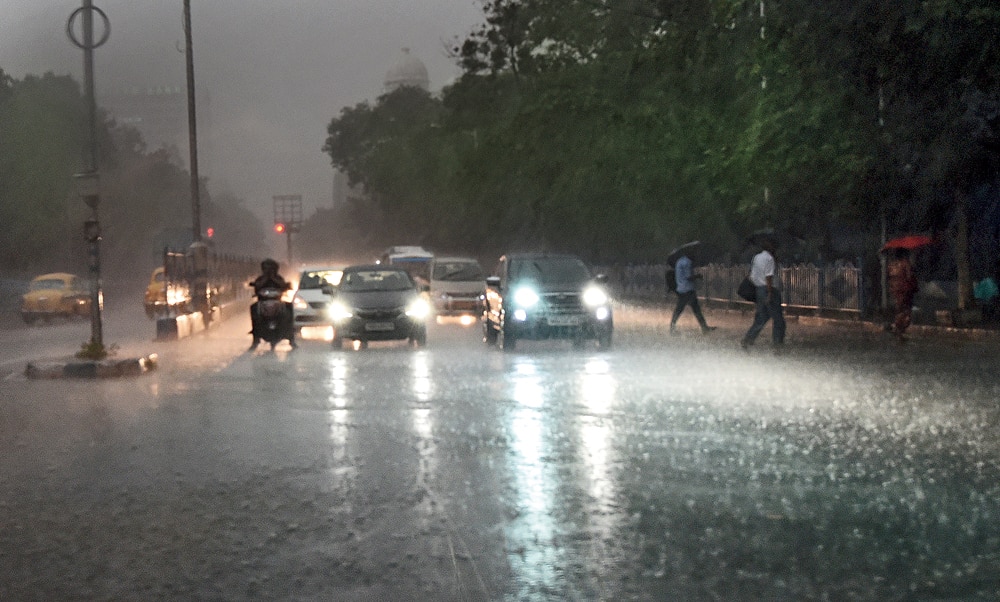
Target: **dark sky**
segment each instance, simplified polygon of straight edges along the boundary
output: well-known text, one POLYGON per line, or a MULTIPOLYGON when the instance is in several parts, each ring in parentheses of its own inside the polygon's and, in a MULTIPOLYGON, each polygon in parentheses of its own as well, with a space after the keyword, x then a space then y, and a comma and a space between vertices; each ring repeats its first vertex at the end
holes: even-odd
MULTIPOLYGON (((213 192, 229 190, 242 197, 262 218, 270 219, 274 194, 302 194, 307 217, 315 206, 329 206, 332 196, 332 172, 328 157, 321 152, 328 124, 342 109, 381 95, 385 73, 402 60, 404 47, 427 66, 434 93, 459 73, 446 50, 483 21, 479 0, 192 0, 195 75, 198 98, 208 94, 207 108, 199 105, 199 162, 201 174, 208 177, 213 192)), ((184 41, 182 0, 93 0, 111 20, 111 38, 94 53, 98 97, 115 90, 185 85, 184 41)), ((71 44, 65 34, 67 16, 82 3, 62 0, 0 0, 0 68, 16 78, 51 71, 82 79, 82 51, 71 44)), ((186 163, 188 152, 186 143, 179 150, 186 163)))

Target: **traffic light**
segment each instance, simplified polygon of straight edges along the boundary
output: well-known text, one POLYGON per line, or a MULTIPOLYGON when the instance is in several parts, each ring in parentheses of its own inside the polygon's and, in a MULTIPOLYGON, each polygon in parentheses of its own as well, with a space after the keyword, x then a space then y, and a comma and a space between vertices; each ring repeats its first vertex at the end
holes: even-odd
POLYGON ((206 234, 208 238, 213 238, 214 234, 215 231, 213 227, 208 227, 206 230, 206 234))
POLYGON ((285 232, 285 224, 278 222, 280 223, 275 223, 274 228, 275 232, 280 234, 285 232))

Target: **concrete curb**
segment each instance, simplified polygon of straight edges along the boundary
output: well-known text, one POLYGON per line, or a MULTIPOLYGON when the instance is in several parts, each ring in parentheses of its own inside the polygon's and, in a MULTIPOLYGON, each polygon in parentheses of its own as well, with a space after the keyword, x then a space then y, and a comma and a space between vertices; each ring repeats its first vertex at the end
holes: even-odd
MULTIPOLYGON (((155 369, 158 363, 158 356, 154 353, 138 357, 125 359, 81 360, 74 358, 39 360, 28 362, 23 374, 29 379, 52 379, 71 378, 82 379, 115 378, 140 375, 155 369)), ((170 341, 188 337, 239 313, 247 310, 248 305, 235 302, 222 306, 213 308, 212 317, 207 326, 200 312, 172 317, 159 318, 156 323, 157 329, 155 341, 170 341)))
POLYGON ((202 331, 241 312, 248 311, 249 303, 243 304, 236 301, 213 308, 211 318, 206 325, 202 312, 198 312, 168 317, 161 317, 156 320, 156 328, 155 341, 171 341, 185 338, 202 331))
POLYGON ((85 378, 116 378, 128 376, 138 376, 156 368, 158 360, 156 353, 136 358, 95 360, 79 360, 75 359, 61 360, 44 360, 28 363, 24 373, 27 378, 32 379, 85 378))
POLYGON ((158 318, 156 322, 156 335, 154 340, 159 341, 176 340, 187 337, 204 330, 218 319, 221 312, 216 307, 212 312, 211 317, 207 325, 202 312, 197 312, 176 316, 158 318))

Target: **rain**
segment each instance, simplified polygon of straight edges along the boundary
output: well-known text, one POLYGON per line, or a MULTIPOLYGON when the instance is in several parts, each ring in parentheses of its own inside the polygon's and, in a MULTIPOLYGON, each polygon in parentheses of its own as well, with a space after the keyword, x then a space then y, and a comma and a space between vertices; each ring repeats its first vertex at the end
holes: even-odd
MULTIPOLYGON (((949 3, 885 11, 834 11, 815 3, 751 3, 718 15, 676 2, 578 3, 459 0, 193 1, 193 47, 203 176, 211 225, 188 202, 187 127, 154 142, 105 123, 104 197, 71 189, 76 171, 81 51, 65 38, 74 2, 0 0, 0 127, 21 116, 32 127, 0 129, 1 216, 12 216, 0 276, 0 600, 783 600, 992 600, 1000 598, 1000 331, 970 296, 997 254, 995 52, 968 30, 992 32, 991 13, 949 3), (487 278, 465 321, 432 315, 431 287, 403 274, 407 299, 352 333, 343 322, 373 308, 347 305, 347 286, 323 282, 314 305, 294 296, 306 261, 331 274, 353 263, 392 265, 392 250, 419 244, 438 255, 480 260, 487 278), (787 342, 766 327, 753 345, 744 338, 756 308, 731 294, 760 246, 777 236, 788 273, 787 342), (273 344, 255 344, 248 283, 265 257, 278 257, 289 286, 287 303, 320 322, 273 344), (509 280, 492 267, 517 251, 579 254, 580 291, 504 290, 518 305, 488 307, 509 280), (922 292, 907 333, 890 331, 883 251, 890 235, 910 239, 922 292), (674 300, 662 268, 697 250, 696 268, 707 324, 686 311, 671 325, 674 300), (35 274, 78 271, 91 287, 57 312, 22 300, 35 274), (390 70, 414 57, 430 81, 387 91, 390 70), (143 368, 128 374, 97 374, 104 353, 143 368), (532 315, 546 294, 583 313, 532 315), (914 84, 926 78, 964 87, 926 96, 914 84), (164 308, 143 295, 161 269, 164 308), (358 179, 338 205, 341 167, 358 179), (958 121, 918 115, 936 102, 958 121), (907 27, 868 27, 884 17, 907 27), (958 52, 971 46, 986 68, 958 52), (59 94, 61 111, 42 105, 59 94)), ((185 84, 181 3, 100 0, 113 32, 96 54, 96 90, 103 109, 122 93, 180 96, 185 84)))
POLYGON ((245 354, 246 333, 237 319, 189 340, 154 345, 164 369, 135 380, 96 382, 29 381, 10 373, 2 383, 6 469, 3 476, 5 597, 16 599, 35 591, 48 597, 271 598, 291 591, 297 599, 401 599, 421 595, 457 600, 530 599, 900 599, 957 596, 976 599, 995 591, 998 495, 997 395, 996 338, 930 335, 901 350, 890 338, 859 325, 791 322, 788 355, 774 356, 764 347, 745 354, 735 342, 750 319, 739 312, 707 311, 720 329, 710 335, 667 336, 669 313, 621 304, 616 345, 612 351, 575 350, 558 341, 523 342, 516 354, 483 346, 478 326, 433 325, 425 351, 386 342, 361 350, 332 351, 322 338, 305 339, 299 349, 245 354))

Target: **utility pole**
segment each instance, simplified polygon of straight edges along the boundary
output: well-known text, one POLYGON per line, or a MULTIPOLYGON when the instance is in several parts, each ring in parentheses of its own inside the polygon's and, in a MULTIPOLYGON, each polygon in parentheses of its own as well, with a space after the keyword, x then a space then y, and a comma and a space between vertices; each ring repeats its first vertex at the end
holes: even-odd
POLYGON ((183 0, 184 23, 189 142, 191 200, 192 208, 192 228, 193 242, 190 248, 194 269, 193 279, 190 284, 192 298, 196 310, 200 311, 206 323, 211 320, 211 302, 209 298, 208 275, 208 248, 202 237, 200 209, 200 188, 198 164, 196 114, 195 88, 190 0, 183 0))
POLYGON ((92 5, 92 0, 83 0, 82 6, 72 12, 67 22, 67 34, 71 42, 84 51, 84 94, 87 105, 89 141, 85 172, 74 175, 78 194, 91 211, 91 216, 84 222, 84 237, 88 244, 88 260, 91 288, 90 303, 91 325, 91 338, 88 353, 101 360, 106 354, 103 343, 101 306, 102 296, 101 291, 100 248, 101 234, 98 212, 100 197, 97 146, 96 100, 94 85, 93 50, 106 42, 110 35, 110 21, 102 10, 92 5), (102 19, 104 30, 99 40, 94 39, 94 18, 95 13, 102 19), (82 42, 78 37, 75 27, 77 18, 82 18, 82 42))
POLYGON ((193 60, 193 48, 190 7, 190 0, 183 0, 184 20, 186 72, 188 123, 189 138, 190 180, 192 211, 192 225, 193 241, 198 243, 202 240, 200 220, 200 198, 197 141, 195 87, 193 60))

